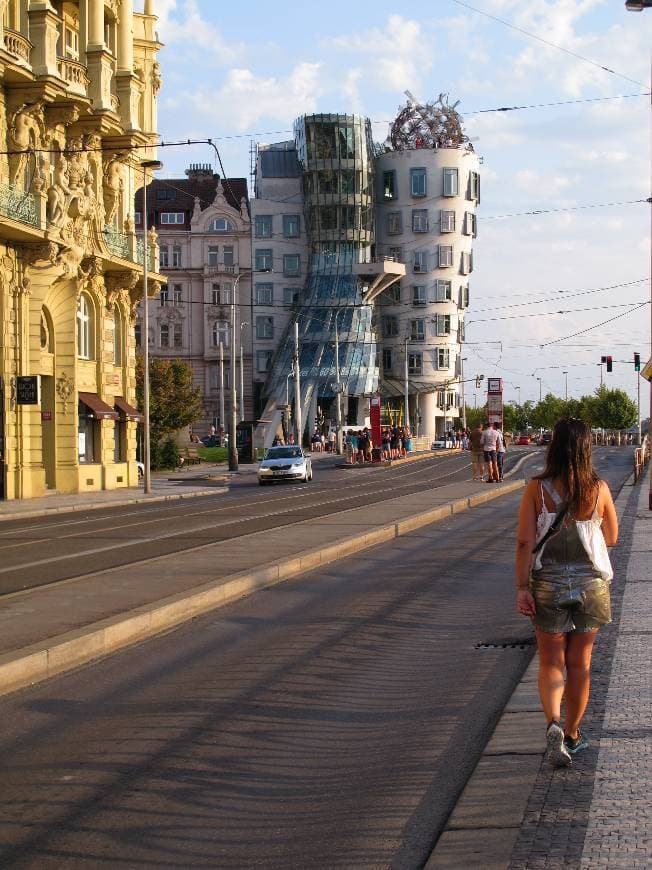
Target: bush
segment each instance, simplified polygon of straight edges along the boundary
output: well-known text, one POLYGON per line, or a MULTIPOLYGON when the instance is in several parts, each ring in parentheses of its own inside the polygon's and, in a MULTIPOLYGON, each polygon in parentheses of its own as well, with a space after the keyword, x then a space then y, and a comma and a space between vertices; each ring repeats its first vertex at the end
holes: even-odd
POLYGON ((178 467, 180 463, 180 456, 178 447, 176 443, 172 438, 168 438, 163 444, 160 451, 160 463, 157 467, 168 469, 174 469, 178 467))

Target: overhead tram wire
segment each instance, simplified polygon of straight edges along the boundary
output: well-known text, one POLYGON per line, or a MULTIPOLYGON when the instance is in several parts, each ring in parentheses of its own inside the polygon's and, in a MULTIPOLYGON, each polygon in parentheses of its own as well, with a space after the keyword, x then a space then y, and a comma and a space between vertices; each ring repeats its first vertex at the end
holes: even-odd
POLYGON ((463 0, 451 0, 457 5, 484 16, 541 43, 582 61, 612 75, 643 87, 648 87, 647 85, 582 55, 524 29, 506 20, 471 5, 463 0))
POLYGON ((607 309, 620 308, 628 306, 639 306, 650 303, 646 301, 642 302, 637 301, 633 302, 622 303, 602 306, 594 306, 589 308, 575 309, 568 309, 533 313, 529 314, 511 315, 473 320, 466 320, 467 327, 472 324, 490 322, 521 319, 547 317, 601 310, 607 309))
POLYGON ((564 299, 587 295, 595 293, 649 282, 649 278, 643 278, 636 281, 628 282, 574 292, 570 291, 556 291, 559 293, 564 293, 564 297, 551 297, 544 299, 531 299, 527 302, 515 303, 504 305, 493 306, 485 309, 474 309, 475 313, 483 313, 487 311, 492 311, 508 309, 519 307, 527 307, 544 303, 561 301, 564 299))
POLYGON ((639 304, 627 311, 621 313, 613 317, 599 323, 560 338, 549 341, 539 345, 540 349, 541 348, 564 341, 567 339, 589 332, 615 320, 625 316, 647 305, 650 305, 650 300, 648 300, 639 304))

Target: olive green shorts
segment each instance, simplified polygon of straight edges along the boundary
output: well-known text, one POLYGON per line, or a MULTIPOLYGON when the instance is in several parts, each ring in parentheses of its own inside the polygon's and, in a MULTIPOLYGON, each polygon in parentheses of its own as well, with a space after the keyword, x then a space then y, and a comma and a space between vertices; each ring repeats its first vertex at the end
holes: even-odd
POLYGON ((530 579, 530 588, 535 601, 536 613, 532 620, 535 627, 543 631, 552 633, 585 632, 594 630, 611 622, 610 582, 601 578, 581 577, 573 577, 566 579, 530 579))

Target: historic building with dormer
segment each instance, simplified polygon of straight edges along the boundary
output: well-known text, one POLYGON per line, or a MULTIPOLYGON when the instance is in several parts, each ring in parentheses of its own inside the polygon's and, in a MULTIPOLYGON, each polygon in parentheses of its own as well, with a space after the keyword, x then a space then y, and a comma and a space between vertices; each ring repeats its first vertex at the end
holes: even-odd
MULTIPOLYGON (((219 178, 210 166, 194 164, 187 169, 185 178, 157 179, 147 186, 148 226, 156 228, 160 249, 160 267, 167 280, 158 297, 149 301, 149 351, 151 356, 184 360, 192 367, 194 384, 202 389, 203 417, 192 426, 195 434, 206 435, 212 426, 225 429, 231 401, 231 357, 235 353, 238 418, 252 419, 252 353, 251 228, 246 178, 219 178), (232 302, 235 307, 235 335, 231 327, 232 302)), ((136 198, 136 224, 142 225, 142 195, 141 191, 136 198)), ((137 342, 143 341, 140 316, 136 328, 137 342)))
POLYGON ((142 161, 155 158, 157 135, 156 101, 161 82, 153 0, 145 0, 143 13, 134 12, 132 0, 0 0, 0 497, 12 499, 38 496, 50 491, 73 493, 130 486, 137 484, 136 446, 135 319, 142 292, 146 248, 151 293, 159 292, 158 249, 154 232, 145 244, 135 228, 134 197, 143 180, 142 161))

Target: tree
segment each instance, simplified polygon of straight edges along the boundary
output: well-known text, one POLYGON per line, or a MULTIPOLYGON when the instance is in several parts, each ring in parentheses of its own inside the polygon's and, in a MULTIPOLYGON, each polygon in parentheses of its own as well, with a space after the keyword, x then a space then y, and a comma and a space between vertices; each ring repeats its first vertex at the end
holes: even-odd
MULTIPOLYGON (((182 360, 170 360, 154 358, 150 360, 150 406, 149 410, 150 428, 150 439, 153 445, 157 445, 165 437, 191 424, 201 416, 201 389, 193 386, 191 368, 182 360)), ((143 409, 143 358, 139 353, 136 363, 136 395, 139 409, 143 409)), ((152 451, 152 459, 160 454, 155 446, 152 451)))
POLYGON ((594 427, 599 427, 607 429, 626 429, 636 424, 638 413, 636 405, 622 389, 609 389, 604 385, 595 391, 595 398, 592 404, 594 416, 592 422, 594 427))
POLYGON ((466 414, 467 428, 470 430, 477 428, 478 424, 487 422, 487 412, 486 407, 476 408, 472 408, 466 405, 466 414))
POLYGON ((565 416, 565 404, 564 400, 549 393, 533 409, 531 424, 536 427, 546 429, 552 429, 555 424, 561 417, 565 416))

